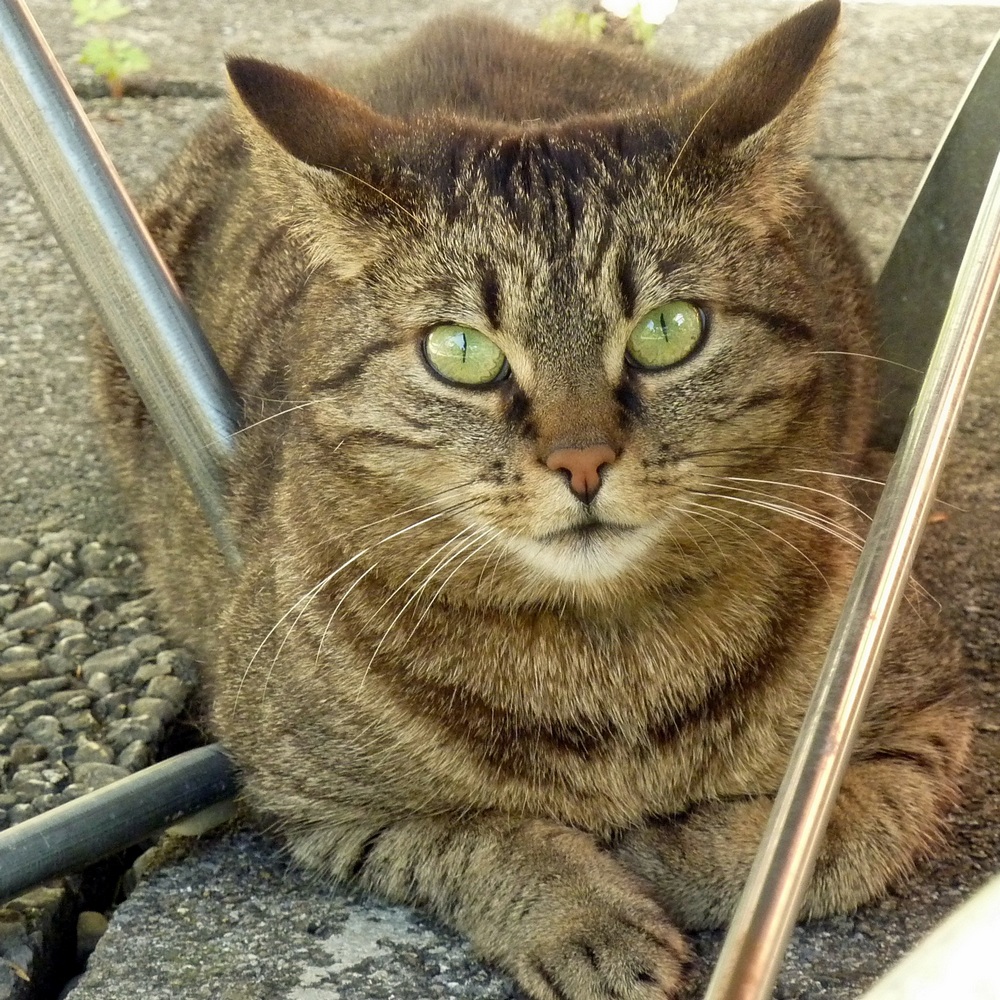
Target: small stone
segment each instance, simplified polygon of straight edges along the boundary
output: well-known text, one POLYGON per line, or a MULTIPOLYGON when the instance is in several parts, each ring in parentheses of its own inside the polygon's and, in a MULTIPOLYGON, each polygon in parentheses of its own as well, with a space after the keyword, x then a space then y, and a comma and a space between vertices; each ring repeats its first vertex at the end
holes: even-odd
POLYGON ((36 814, 40 814, 63 804, 68 800, 64 793, 51 791, 37 796, 30 802, 36 814))
POLYGON ((29 558, 34 547, 22 539, 0 536, 0 572, 6 572, 13 563, 25 561, 29 558))
POLYGON ((117 617, 111 610, 103 610, 96 613, 89 623, 89 628, 91 632, 108 633, 114 628, 117 623, 117 617))
POLYGON ((86 689, 72 688, 68 690, 58 691, 49 697, 49 703, 55 705, 62 709, 73 711, 89 708, 94 696, 92 692, 86 689))
POLYGON ((54 786, 60 785, 69 779, 71 775, 70 769, 66 764, 61 761, 57 761, 44 767, 41 771, 41 777, 50 784, 54 786))
POLYGON ((15 769, 34 762, 44 761, 48 756, 48 751, 46 747, 26 739, 18 739, 11 745, 10 752, 11 763, 15 769))
POLYGON ((61 742, 63 728, 58 719, 54 716, 46 714, 41 714, 28 722, 21 728, 24 736, 46 746, 54 746, 61 742))
POLYGON ((141 617, 129 621, 115 629, 115 641, 123 643, 131 643, 137 638, 152 633, 155 628, 154 624, 149 618, 141 617))
POLYGON ((22 704, 32 698, 31 690, 26 686, 21 685, 10 688, 2 694, 0 694, 0 711, 5 711, 15 706, 22 704))
POLYGON ((31 589, 41 589, 49 591, 59 591, 66 582, 72 578, 72 574, 57 563, 51 563, 48 568, 41 573, 26 580, 25 585, 31 589))
POLYGON ((30 772, 18 771, 13 776, 8 783, 10 791, 14 793, 22 802, 29 802, 38 796, 52 791, 52 786, 42 778, 30 772))
POLYGON ((123 593, 125 589, 121 583, 111 578, 93 576, 85 579, 74 589, 77 594, 90 598, 105 598, 115 596, 123 593))
POLYGON ((97 719, 102 722, 109 723, 123 720, 127 710, 127 703, 125 695, 120 692, 112 691, 102 697, 92 705, 91 710, 97 719))
POLYGON ((7 811, 7 820, 9 825, 12 826, 35 815, 34 809, 30 803, 24 802, 15 805, 7 811))
MULTIPOLYGON (((165 663, 155 662, 142 664, 133 675, 133 681, 136 683, 143 683, 164 676, 171 675, 171 667, 165 663)), ((134 642, 131 647, 134 648, 134 642)))
POLYGON ((152 720, 149 715, 144 718, 130 717, 111 722, 108 726, 104 738, 106 742, 119 753, 129 744, 136 741, 151 743, 158 734, 159 728, 157 722, 152 720))
POLYGON ((119 753, 115 763, 131 772, 139 770, 147 766, 151 761, 151 751, 148 745, 139 739, 130 743, 119 753))
POLYGON ((90 763, 112 763, 114 759, 113 751, 105 745, 80 735, 77 739, 76 747, 71 753, 71 763, 75 764, 90 763))
POLYGON ((0 654, 0 662, 5 663, 9 663, 21 660, 26 660, 37 659, 38 651, 34 646, 20 642, 19 644, 10 646, 0 654))
POLYGON ((48 654, 43 657, 42 661, 50 674, 55 675, 75 675, 77 672, 77 661, 57 654, 48 654))
POLYGON ((148 716, 161 722, 168 722, 176 716, 178 708, 166 699, 157 697, 142 697, 135 700, 129 708, 129 714, 133 717, 138 718, 144 716, 148 716))
POLYGON ((78 915, 76 932, 77 936, 77 960, 82 963, 93 951, 100 939, 106 931, 109 925, 107 918, 101 913, 94 911, 83 911, 78 915))
POLYGON ((8 629, 0 632, 0 652, 4 651, 9 648, 23 644, 24 637, 23 630, 17 629, 8 629))
POLYGON ((107 695, 113 690, 113 686, 110 676, 102 671, 95 671, 87 680, 88 689, 89 688, 99 695, 107 695))
POLYGON ((82 622, 74 618, 63 618, 54 625, 60 639, 75 635, 86 635, 86 627, 82 622))
POLYGON ((116 765, 96 762, 76 764, 73 768, 74 782, 82 785, 89 790, 100 788, 128 776, 129 772, 125 769, 116 765))
POLYGON ((153 634, 141 635, 129 643, 130 647, 138 653, 141 658, 153 656, 161 651, 167 644, 166 639, 161 636, 153 634))
POLYGON ((5 624, 8 629, 37 629, 54 622, 60 617, 54 606, 47 602, 41 602, 12 613, 8 615, 5 624))
POLYGON ((36 650, 36 654, 48 650, 53 644, 56 639, 49 628, 44 628, 36 631, 29 631, 28 636, 28 643, 36 650))
POLYGON ((21 582, 41 572, 43 567, 35 563, 18 560, 9 565, 6 570, 6 574, 10 579, 21 582))
POLYGON ((55 643, 54 650, 56 655, 68 658, 88 656, 94 653, 95 647, 93 640, 85 633, 69 634, 55 643))
POLYGON ((124 674, 132 671, 139 664, 139 655, 132 649, 126 647, 103 650, 87 658, 81 665, 81 672, 85 678, 98 671, 110 674, 124 674))
POLYGON ((0 716, 0 746, 9 746, 20 734, 21 730, 19 725, 11 716, 0 716))
POLYGON ((148 601, 144 598, 141 598, 124 602, 117 607, 117 613, 120 621, 124 622, 132 619, 143 618, 147 617, 150 610, 148 601))
POLYGON ((7 613, 15 609, 19 599, 19 593, 14 591, 0 593, 0 613, 7 613))
POLYGON ((0 688, 9 684, 21 684, 48 676, 48 670, 36 659, 31 660, 22 660, 0 665, 0 688))
POLYGON ((39 699, 32 699, 24 702, 8 713, 23 726, 32 720, 47 713, 48 706, 47 702, 39 699))
POLYGON ((185 650, 177 649, 169 649, 157 654, 156 663, 167 665, 171 673, 193 684, 197 682, 197 668, 193 656, 185 650))
POLYGON ((60 714, 59 719, 64 729, 68 732, 75 732, 84 730, 88 731, 94 729, 98 726, 98 722, 89 709, 84 709, 64 714, 60 714))
POLYGON ((98 542, 91 542, 82 546, 77 553, 77 561, 86 573, 92 576, 96 576, 107 568, 113 557, 113 553, 98 542))
POLYGON ((65 677, 45 677, 27 682, 27 688, 38 697, 49 696, 49 701, 57 703, 61 700, 59 696, 70 684, 70 680, 65 677))
POLYGON ((174 704, 178 708, 182 707, 187 697, 188 691, 188 685, 180 679, 171 675, 152 678, 146 688, 146 695, 153 698, 163 698, 174 704))
POLYGON ((49 556, 57 556, 65 552, 75 551, 84 541, 84 537, 80 532, 70 529, 42 534, 38 542, 38 548, 49 556))
POLYGON ((93 606, 93 602, 87 596, 69 594, 62 597, 62 603, 65 609, 71 613, 79 617, 83 617, 93 606))

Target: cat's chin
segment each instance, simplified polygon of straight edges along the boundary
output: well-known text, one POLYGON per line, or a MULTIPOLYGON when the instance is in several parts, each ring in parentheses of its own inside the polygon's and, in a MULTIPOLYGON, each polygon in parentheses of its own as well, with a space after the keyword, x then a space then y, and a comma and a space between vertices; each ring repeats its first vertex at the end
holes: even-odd
POLYGON ((512 536, 507 539, 508 545, 529 568, 550 580, 571 586, 575 589, 597 586, 619 578, 630 571, 635 571, 654 543, 655 533, 652 527, 631 527, 599 523, 552 532, 539 538, 512 536))

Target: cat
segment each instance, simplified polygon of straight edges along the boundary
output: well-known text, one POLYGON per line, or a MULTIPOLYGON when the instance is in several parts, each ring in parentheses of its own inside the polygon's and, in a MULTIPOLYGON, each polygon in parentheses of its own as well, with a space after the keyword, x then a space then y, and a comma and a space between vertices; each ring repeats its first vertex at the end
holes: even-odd
MULTIPOLYGON (((228 59, 232 108, 202 130, 145 201, 145 219, 242 398, 246 418, 228 474, 228 504, 245 563, 230 571, 117 359, 100 344, 99 401, 161 608, 203 661, 213 729, 241 768, 246 802, 285 837, 295 858, 323 874, 428 910, 458 930, 536 1000, 648 1000, 679 995, 689 954, 682 930, 719 926, 731 917, 845 596, 863 527, 848 490, 873 419, 872 304, 869 278, 843 225, 812 179, 806 150, 840 4, 821 0, 776 26, 706 76, 630 49, 546 39, 471 14, 436 20, 374 65, 315 77, 243 56, 228 59)), ((851 910, 900 882, 941 836, 943 817, 956 800, 972 730, 955 648, 913 588, 888 650, 803 906, 804 918, 851 910)))

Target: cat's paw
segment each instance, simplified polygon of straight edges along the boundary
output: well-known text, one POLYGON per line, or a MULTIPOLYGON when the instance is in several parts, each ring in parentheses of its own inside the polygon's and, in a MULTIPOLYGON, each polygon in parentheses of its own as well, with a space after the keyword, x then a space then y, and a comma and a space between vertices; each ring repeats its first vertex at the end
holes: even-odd
POLYGON ((523 955, 517 971, 519 981, 535 1000, 671 1000, 679 995, 691 954, 684 938, 655 904, 642 898, 603 906, 596 904, 568 916, 537 936, 523 955))

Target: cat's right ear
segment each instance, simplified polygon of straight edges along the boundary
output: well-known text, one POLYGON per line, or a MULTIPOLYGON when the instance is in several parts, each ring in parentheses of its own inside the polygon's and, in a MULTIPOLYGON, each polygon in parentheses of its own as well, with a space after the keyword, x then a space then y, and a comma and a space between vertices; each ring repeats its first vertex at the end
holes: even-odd
POLYGON ((331 264, 345 277, 357 273, 378 251, 371 232, 371 226, 406 225, 414 219, 397 179, 392 151, 400 138, 400 123, 381 115, 357 99, 307 75, 251 57, 230 56, 226 61, 236 122, 251 150, 253 167, 273 194, 272 204, 283 207, 292 230, 304 237, 316 262, 331 264))

